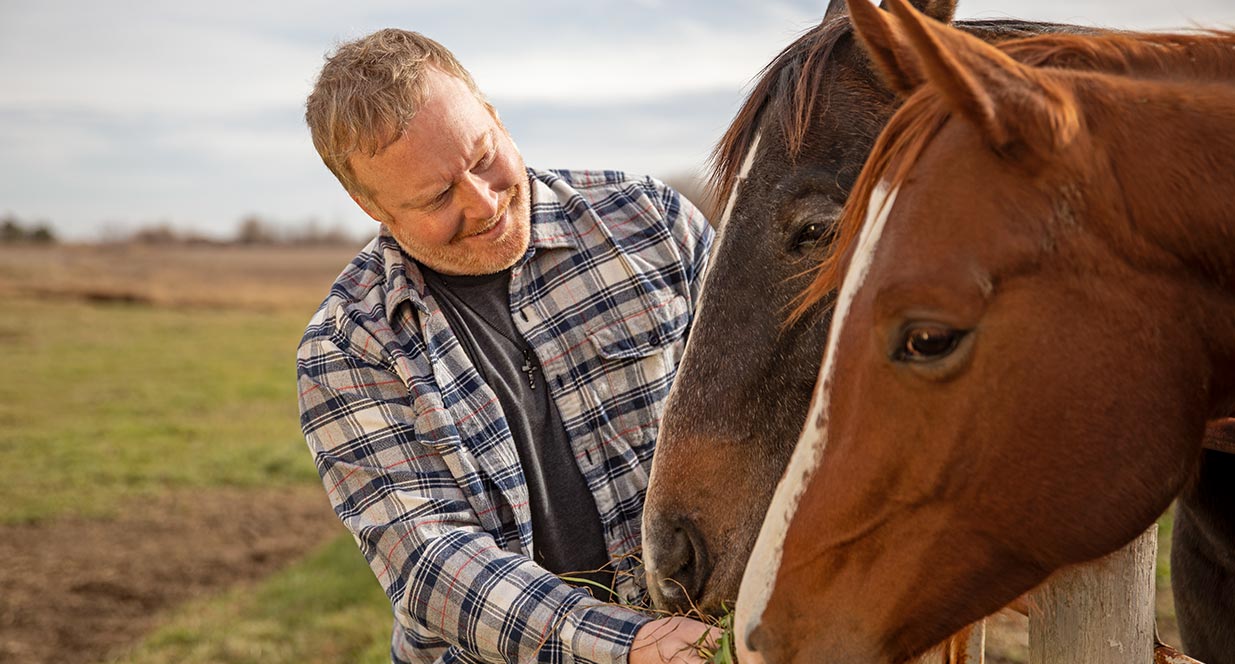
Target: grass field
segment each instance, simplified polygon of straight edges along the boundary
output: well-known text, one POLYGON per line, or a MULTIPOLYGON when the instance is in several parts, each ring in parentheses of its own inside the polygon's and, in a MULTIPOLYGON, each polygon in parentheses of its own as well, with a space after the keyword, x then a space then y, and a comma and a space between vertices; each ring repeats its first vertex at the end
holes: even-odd
POLYGON ((23 469, 0 485, 0 521, 37 520, 66 515, 107 515, 131 497, 176 487, 259 486, 314 482, 318 479, 298 430, 294 378, 294 351, 306 314, 285 312, 266 313, 222 310, 165 309, 143 306, 6 299, 0 302, 5 312, 0 324, 0 363, 11 378, 0 383, 0 465, 23 469))
MULTIPOLYGON (((355 546, 330 514, 297 423, 294 353, 303 325, 355 248, 302 249, 114 247, 0 248, 0 465, 0 560, 0 662, 112 661, 138 664, 284 662, 387 662, 390 607, 355 546)), ((992 629, 990 662, 1024 662, 1024 623, 1013 618, 992 629)), ((1158 570, 1160 627, 1168 641, 1176 637, 1166 558, 1170 521, 1164 517, 1158 570)))
POLYGON ((235 664, 258 662, 317 664, 388 664, 391 616, 388 602, 368 568, 361 563, 354 543, 346 536, 334 540, 305 559, 255 586, 233 589, 219 596, 195 602, 174 611, 167 623, 142 641, 136 648, 117 657, 114 661, 136 664, 235 664))
POLYGON ((263 486, 317 481, 298 429, 294 380, 294 351, 305 322, 339 270, 354 253, 353 248, 303 250, 120 246, 0 248, 0 362, 7 378, 0 383, 0 463, 23 472, 10 474, 0 486, 0 523, 72 515, 105 515, 132 496, 176 487, 263 486))
POLYGON ((0 249, 0 402, 0 530, 24 568, 3 579, 10 592, 0 594, 0 661, 267 662, 331 662, 382 661, 388 649, 390 613, 386 599, 351 540, 331 515, 297 421, 294 353, 305 322, 355 248, 323 250, 115 247, 0 249), (91 640, 77 632, 104 632, 146 627, 126 640, 91 640), (78 566, 54 562, 73 558, 82 544, 94 551, 78 566), (107 611, 126 618, 115 624, 89 622, 107 611), (36 589, 24 595, 12 589, 31 577, 36 589), (68 606, 80 606, 80 615, 59 617, 68 606), (147 609, 151 620, 135 620, 135 612, 147 609))

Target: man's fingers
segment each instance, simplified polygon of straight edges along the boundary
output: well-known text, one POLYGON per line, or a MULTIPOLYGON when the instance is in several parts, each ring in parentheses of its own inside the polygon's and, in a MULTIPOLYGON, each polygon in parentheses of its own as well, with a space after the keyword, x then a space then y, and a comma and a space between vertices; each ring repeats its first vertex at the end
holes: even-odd
POLYGON ((703 664, 705 661, 698 651, 699 644, 713 647, 721 632, 717 629, 701 622, 678 616, 655 620, 645 625, 637 632, 631 653, 631 664, 647 662, 652 663, 703 664), (654 653, 655 659, 648 658, 654 653))

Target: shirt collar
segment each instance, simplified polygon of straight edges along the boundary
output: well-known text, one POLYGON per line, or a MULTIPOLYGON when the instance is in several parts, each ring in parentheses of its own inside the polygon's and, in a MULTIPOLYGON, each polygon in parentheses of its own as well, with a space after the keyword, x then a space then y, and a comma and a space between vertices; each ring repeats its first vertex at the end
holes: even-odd
POLYGON ((570 192, 563 197, 555 188, 567 186, 565 181, 554 175, 529 171, 531 198, 531 236, 530 249, 524 260, 528 260, 536 248, 578 248, 582 246, 572 219, 568 214, 566 205, 570 192))
MULTIPOLYGON (((546 183, 535 172, 528 168, 531 204, 530 237, 528 250, 516 265, 525 264, 540 249, 577 248, 581 245, 565 206, 552 186, 564 181, 551 175, 546 183)), ((379 254, 385 266, 385 305, 388 321, 393 323, 398 306, 406 301, 423 313, 428 313, 428 307, 424 300, 426 291, 425 282, 418 264, 405 253, 384 225, 376 241, 379 254)))

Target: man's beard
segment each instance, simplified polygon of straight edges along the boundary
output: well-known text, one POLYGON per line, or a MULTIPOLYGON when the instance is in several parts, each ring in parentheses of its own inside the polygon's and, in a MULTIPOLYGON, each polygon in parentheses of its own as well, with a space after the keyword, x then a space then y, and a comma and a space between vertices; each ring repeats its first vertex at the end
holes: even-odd
POLYGON ((390 229, 392 235, 409 256, 436 271, 448 274, 477 275, 497 273, 510 267, 523 256, 530 241, 530 198, 526 184, 520 183, 511 187, 509 196, 501 212, 482 223, 474 226, 477 230, 487 230, 500 221, 502 215, 508 215, 502 235, 479 246, 467 247, 469 236, 458 236, 447 245, 436 247, 426 247, 394 228, 390 229))

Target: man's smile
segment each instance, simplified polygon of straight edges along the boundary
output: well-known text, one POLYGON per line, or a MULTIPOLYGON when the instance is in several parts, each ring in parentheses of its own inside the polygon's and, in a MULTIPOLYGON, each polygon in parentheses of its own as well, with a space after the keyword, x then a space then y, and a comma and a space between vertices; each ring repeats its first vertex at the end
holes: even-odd
POLYGON ((510 207, 518 193, 518 186, 514 186, 509 189, 504 201, 498 213, 484 222, 480 229, 464 235, 459 236, 458 241, 474 238, 481 238, 498 235, 505 229, 510 207))

